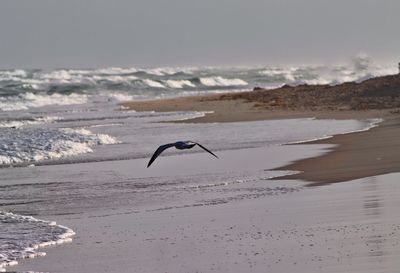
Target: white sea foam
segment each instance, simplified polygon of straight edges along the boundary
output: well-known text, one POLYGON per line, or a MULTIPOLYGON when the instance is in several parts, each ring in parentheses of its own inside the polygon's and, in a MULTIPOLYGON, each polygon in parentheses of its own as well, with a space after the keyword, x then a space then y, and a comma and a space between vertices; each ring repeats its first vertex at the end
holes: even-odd
POLYGON ((93 100, 98 103, 99 94, 102 98, 107 97, 120 101, 135 99, 147 99, 182 96, 195 94, 216 93, 223 91, 235 92, 239 88, 244 89, 256 86, 267 88, 277 87, 287 84, 293 85, 308 84, 327 84, 334 85, 344 82, 354 81, 359 82, 375 76, 379 76, 397 73, 397 65, 374 65, 368 58, 361 56, 346 64, 329 66, 319 65, 300 66, 244 67, 229 68, 217 67, 187 68, 163 68, 145 69, 112 67, 99 69, 75 69, 37 70, 0 70, 0 111, 22 110, 49 105, 66 105, 83 104, 93 100), (118 95, 103 95, 103 93, 118 93, 118 95))
POLYGON ((281 79, 291 82, 296 81, 296 78, 294 74, 294 73, 297 69, 294 67, 288 69, 274 68, 270 68, 257 72, 261 75, 264 75, 272 78, 277 80, 277 81, 281 79))
POLYGON ((200 111, 198 112, 177 112, 175 113, 176 117, 174 117, 174 121, 180 121, 189 120, 206 116, 207 114, 211 114, 215 112, 213 111, 200 111), (178 117, 181 115, 183 117, 178 117))
POLYGON ((373 65, 369 58, 365 56, 360 56, 353 59, 351 63, 332 66, 321 66, 315 65, 295 67, 273 67, 265 68, 257 72, 259 75, 266 76, 267 81, 273 81, 292 84, 290 85, 311 84, 311 85, 318 84, 323 84, 336 85, 345 82, 360 82, 373 77, 396 74, 399 70, 393 65, 373 65))
POLYGON ((18 264, 18 260, 29 258, 33 258, 46 255, 44 252, 37 251, 38 248, 70 242, 75 234, 73 230, 64 226, 58 225, 54 222, 40 220, 30 216, 24 216, 6 212, 0 212, 0 224, 2 228, 0 231, 0 272, 4 272, 6 267, 18 264))
POLYGON ((33 81, 38 81, 37 85, 38 83, 43 88, 49 85, 72 85, 70 84, 79 85, 85 85, 83 84, 91 85, 95 85, 96 83, 95 79, 90 75, 80 74, 76 74, 72 73, 68 70, 55 70, 53 71, 44 73, 44 72, 39 73, 35 74, 33 79, 30 79, 31 83, 33 81))
POLYGON ((7 130, 3 131, 0 137, 0 165, 6 165, 26 163, 36 162, 45 160, 56 159, 87 153, 93 152, 93 148, 98 145, 114 144, 119 143, 114 137, 104 134, 95 134, 86 129, 73 129, 69 128, 57 129, 35 128, 22 128, 18 130, 7 130))
POLYGON ((113 76, 102 76, 94 75, 96 76, 92 76, 92 79, 96 81, 107 81, 113 83, 128 83, 128 84, 138 79, 137 77, 132 75, 126 76, 115 75, 113 76))
POLYGON ((143 83, 150 87, 157 88, 165 88, 165 86, 161 83, 160 82, 148 79, 143 79, 143 81, 142 79, 143 83))
POLYGON ((135 69, 109 68, 110 69, 88 70, 56 70, 48 72, 44 72, 36 74, 34 79, 24 79, 24 82, 30 84, 41 84, 42 86, 48 84, 83 84, 96 85, 97 82, 106 81, 112 83, 129 83, 138 79, 135 75, 127 75, 136 71, 135 69))
POLYGON ((154 69, 150 69, 142 70, 146 73, 152 75, 159 76, 163 76, 165 75, 162 69, 161 68, 158 68, 154 69))
MULTIPOLYGON (((216 89, 212 89, 204 91, 181 91, 180 94, 182 96, 192 96, 196 95, 213 94, 224 94, 228 92, 231 93, 236 93, 241 92, 248 91, 248 89, 244 89, 241 88, 237 89, 232 89, 226 90, 216 89)), ((158 98, 163 98, 161 97, 160 97, 158 98)))
POLYGON ((147 69, 139 70, 148 74, 158 76, 162 76, 173 75, 179 73, 192 74, 193 70, 195 70, 195 68, 191 68, 169 67, 165 67, 163 68, 159 68, 147 69))
POLYGON ((201 85, 202 84, 206 86, 242 86, 247 85, 249 84, 245 81, 241 79, 229 79, 218 76, 216 77, 210 77, 200 78, 201 85))
POLYGON ((12 120, 0 121, 0 128, 20 128, 24 126, 41 124, 44 123, 49 123, 62 119, 59 117, 47 116, 49 117, 42 117, 31 119, 24 119, 12 120))
POLYGON ((55 70, 50 72, 41 74, 40 73, 39 78, 43 79, 54 80, 66 81, 71 80, 73 76, 66 70, 55 70))
POLYGON ((99 145, 113 144, 120 143, 115 138, 106 134, 94 134, 90 131, 84 128, 75 129, 69 128, 64 128, 60 130, 69 134, 78 134, 89 137, 84 141, 87 143, 91 143, 99 145))
POLYGON ((187 87, 196 87, 191 81, 187 80, 167 80, 165 84, 171 88, 180 89, 186 86, 187 87))
POLYGON ((55 93, 51 95, 41 94, 35 94, 28 92, 30 93, 25 93, 18 96, 6 97, 0 97, 0 110, 4 111, 8 111, 25 110, 31 108, 40 107, 50 105, 67 105, 82 104, 86 103, 88 99, 87 95, 81 94, 76 94, 64 95, 55 93))
POLYGON ((22 78, 23 78, 27 77, 27 73, 25 70, 19 69, 15 69, 17 70, 4 70, 0 71, 0 80, 19 80, 22 78))
POLYGON ((105 92, 101 94, 108 97, 109 97, 116 100, 120 102, 129 101, 135 100, 133 99, 135 98, 134 96, 123 93, 109 93, 105 92))

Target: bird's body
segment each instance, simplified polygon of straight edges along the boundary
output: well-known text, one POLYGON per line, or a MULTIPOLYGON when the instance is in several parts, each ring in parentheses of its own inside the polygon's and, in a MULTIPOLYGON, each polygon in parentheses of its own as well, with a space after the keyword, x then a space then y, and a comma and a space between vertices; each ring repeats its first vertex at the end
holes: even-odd
POLYGON ((203 149, 217 158, 218 158, 216 155, 200 144, 195 142, 189 141, 179 141, 174 143, 170 143, 163 145, 159 146, 159 148, 155 151, 150 160, 147 166, 148 167, 152 164, 157 157, 165 150, 169 148, 174 147, 177 149, 181 150, 190 149, 197 145, 203 149))
POLYGON ((179 141, 174 143, 175 148, 180 150, 189 149, 193 148, 196 144, 196 143, 188 141, 179 141))

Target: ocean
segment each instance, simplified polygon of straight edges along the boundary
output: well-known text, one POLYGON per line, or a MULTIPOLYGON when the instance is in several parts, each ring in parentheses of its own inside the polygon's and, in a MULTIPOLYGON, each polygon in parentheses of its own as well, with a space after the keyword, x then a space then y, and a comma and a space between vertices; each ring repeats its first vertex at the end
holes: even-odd
MULTIPOLYGON (((299 158, 314 155, 320 151, 306 152, 311 148, 298 148, 284 144, 323 138, 338 134, 369 129, 377 124, 380 120, 332 120, 300 119, 231 123, 185 124, 167 122, 202 116, 204 112, 172 112, 168 113, 123 111, 118 103, 122 101, 150 99, 250 90, 255 87, 273 88, 287 84, 329 84, 333 85, 347 81, 360 81, 375 76, 398 73, 396 67, 367 65, 359 60, 349 65, 337 66, 260 67, 220 68, 213 67, 191 68, 155 68, 151 69, 129 68, 30 70, 16 69, 0 71, 0 216, 0 271, 22 259, 46 255, 39 247, 70 241, 75 232, 71 229, 53 222, 53 218, 62 219, 61 215, 86 215, 101 210, 128 208, 136 212, 141 212, 204 204, 198 191, 212 191, 223 187, 266 179, 288 173, 270 170, 293 160, 292 155, 298 153, 299 158), (212 160, 198 150, 183 151, 171 150, 164 152, 168 157, 159 157, 151 168, 146 170, 147 159, 159 145, 179 140, 191 140, 199 142, 221 156, 211 165, 207 165, 212 160), (270 160, 261 159, 251 166, 242 161, 232 162, 237 150, 258 154, 251 149, 263 149, 259 156, 267 154, 283 154, 270 160), (194 157, 207 171, 199 171, 188 162, 179 161, 187 155, 194 157), (158 202, 161 197, 164 205, 160 207, 158 202)), ((296 189, 278 188, 268 191, 286 192, 296 189)), ((232 202, 233 197, 209 202, 232 202)), ((258 198, 250 194, 240 198, 258 198)), ((266 196, 265 191, 258 196, 266 196)))

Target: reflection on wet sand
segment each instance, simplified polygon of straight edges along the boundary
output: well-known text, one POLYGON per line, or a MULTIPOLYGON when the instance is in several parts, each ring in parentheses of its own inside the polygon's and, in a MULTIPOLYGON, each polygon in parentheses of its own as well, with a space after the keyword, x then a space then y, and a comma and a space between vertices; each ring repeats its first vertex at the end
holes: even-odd
MULTIPOLYGON (((69 261, 61 268, 50 259, 35 259, 16 267, 18 271, 46 269, 51 272, 79 272, 83 270, 74 261, 82 254, 94 269, 88 272, 104 272, 111 262, 118 262, 118 272, 132 272, 132 263, 136 264, 135 272, 252 272, 343 273, 353 272, 372 273, 397 273, 400 266, 400 217, 398 211, 400 204, 400 174, 393 174, 316 187, 304 187, 304 183, 291 181, 273 181, 266 179, 263 172, 253 173, 251 177, 232 183, 226 183, 226 176, 204 175, 200 181, 198 175, 181 177, 181 184, 175 184, 179 180, 165 177, 163 183, 152 184, 150 179, 146 182, 129 180, 111 184, 105 182, 101 187, 98 180, 91 192, 107 208, 114 206, 112 200, 127 202, 127 206, 119 209, 97 211, 93 208, 84 213, 76 213, 70 216, 55 215, 51 218, 63 219, 63 224, 73 228, 91 226, 95 229, 78 228, 79 238, 65 248, 56 248, 50 253, 54 259, 69 261), (144 202, 154 196, 154 206, 143 205, 132 212, 135 202, 144 202), (110 200, 98 194, 97 188, 102 192, 107 189, 115 193, 110 200), (137 199, 144 194, 148 196, 146 200, 137 199), (165 204, 169 200, 179 200, 174 203, 165 204), (108 257, 101 260, 97 257, 108 257)), ((75 195, 68 199, 76 201, 82 197, 76 183, 69 186, 75 188, 75 195)))
MULTIPOLYGON (((363 207, 366 218, 371 220, 371 225, 379 225, 383 215, 382 211, 384 211, 384 200, 381 194, 380 185, 376 177, 368 177, 363 184, 363 207)), ((385 240, 382 238, 385 236, 374 228, 368 229, 369 233, 366 237, 365 242, 368 256, 374 257, 378 260, 375 261, 383 264, 385 256, 384 250, 385 246, 385 240)))

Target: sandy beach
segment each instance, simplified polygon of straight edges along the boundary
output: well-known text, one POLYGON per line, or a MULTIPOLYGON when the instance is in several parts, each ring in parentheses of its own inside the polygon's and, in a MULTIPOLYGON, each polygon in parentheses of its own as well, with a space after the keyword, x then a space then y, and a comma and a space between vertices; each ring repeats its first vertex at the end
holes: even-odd
MULTIPOLYGON (((122 103, 122 113, 146 114, 154 111, 178 116, 165 121, 168 116, 163 116, 140 125, 148 134, 135 136, 135 127, 131 125, 122 135, 130 135, 140 143, 158 140, 149 129, 157 128, 171 137, 196 135, 223 144, 226 134, 231 134, 232 141, 241 147, 215 151, 222 160, 211 159, 205 153, 168 154, 157 161, 151 169, 146 169, 147 157, 124 157, 118 160, 99 160, 93 162, 37 166, 32 171, 24 167, 15 177, 12 169, 2 169, 2 175, 8 178, 8 195, 21 201, 10 204, 3 204, 3 208, 20 214, 35 215, 41 219, 55 221, 74 230, 76 235, 71 243, 45 249, 47 257, 21 261, 11 271, 58 272, 297 272, 397 272, 399 251, 400 219, 397 212, 400 190, 397 184, 400 168, 399 152, 400 120, 398 108, 356 109, 345 107, 338 109, 325 109, 322 102, 320 109, 309 109, 300 104, 298 108, 288 109, 274 103, 272 107, 262 97, 249 92, 122 103), (346 134, 335 134, 330 138, 300 144, 278 145, 266 145, 262 140, 272 133, 267 128, 281 128, 283 135, 290 136, 289 126, 309 126, 312 131, 314 122, 319 122, 321 127, 360 126, 376 123, 374 128, 346 134), (179 120, 179 111, 205 114, 179 120), (53 195, 61 188, 60 197, 53 195)), ((127 150, 122 144, 116 151, 127 150)))
MULTIPOLYGON (((325 110, 315 110, 283 109, 279 107, 272 109, 259 104, 258 99, 254 101, 249 101, 236 94, 230 95, 216 95, 197 97, 189 97, 161 100, 130 102, 122 104, 127 109, 132 109, 138 111, 158 111, 162 112, 175 111, 206 111, 210 112, 203 117, 188 120, 182 122, 193 123, 229 122, 299 118, 336 119, 367 119, 378 118, 384 120, 376 128, 363 132, 335 136, 329 139, 310 142, 310 144, 319 143, 337 145, 329 153, 314 159, 306 159, 280 168, 280 170, 296 170, 302 172, 284 179, 298 179, 310 182, 323 183, 339 182, 400 171, 400 113, 398 108, 354 110, 329 109, 325 110)), ((298 108, 303 108, 300 103, 298 108)))
MULTIPOLYGON (((185 194, 180 193, 179 201, 171 204, 164 197, 146 207, 119 206, 114 208, 99 207, 95 210, 71 214, 53 215, 48 217, 74 229, 77 233, 72 243, 45 249, 47 257, 24 261, 9 270, 20 272, 31 270, 35 272, 237 272, 287 272, 295 270, 299 272, 397 272, 400 265, 398 260, 399 250, 400 220, 398 212, 400 189, 398 185, 399 173, 366 178, 322 187, 308 187, 304 182, 283 180, 278 181, 257 180, 239 184, 187 189, 185 194)), ((111 168, 118 169, 120 174, 134 171, 140 176, 140 169, 133 167, 146 162, 126 161, 125 166, 114 164, 108 167, 102 165, 104 174, 111 168)), ((183 164, 195 161, 204 163, 202 155, 187 155, 184 160, 179 156, 170 156, 171 164, 183 164)), ((253 155, 266 153, 262 150, 236 151, 229 156, 242 157, 243 161, 255 159, 253 155)), ((45 167, 41 167, 36 171, 48 174, 45 167)), ((83 168, 89 170, 99 166, 87 166, 83 168)), ((58 168, 61 174, 63 168, 58 168)), ((124 186, 125 191, 130 189, 124 186)))
POLYGON ((114 1, 100 0, 78 1, 0 1, 0 273, 297 273, 400 273, 400 38, 398 34, 400 1, 278 1, 274 0, 234 1, 114 1))

